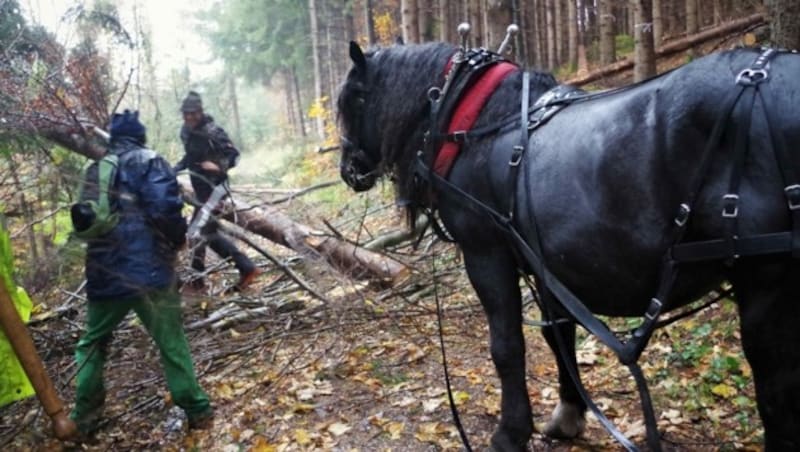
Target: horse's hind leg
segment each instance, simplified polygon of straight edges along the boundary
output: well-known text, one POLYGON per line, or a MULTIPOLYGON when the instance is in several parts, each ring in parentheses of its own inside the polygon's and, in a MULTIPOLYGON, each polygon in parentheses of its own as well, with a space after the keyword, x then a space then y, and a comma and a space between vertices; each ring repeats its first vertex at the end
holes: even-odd
POLYGON ((564 354, 568 356, 574 369, 578 371, 575 353, 575 336, 576 328, 573 322, 561 323, 542 328, 542 333, 555 356, 557 362, 559 386, 559 402, 544 430, 544 434, 550 437, 562 439, 573 439, 583 433, 585 426, 585 416, 586 406, 579 393, 567 369, 564 354), (560 352, 558 334, 564 346, 564 350, 560 352))
POLYGON ((734 271, 733 284, 740 310, 742 345, 753 372, 758 408, 763 424, 766 451, 800 451, 800 436, 797 431, 800 426, 800 262, 789 259, 769 262, 766 258, 744 264, 740 263, 734 271))
POLYGON ((512 256, 503 248, 483 249, 479 254, 465 248, 464 253, 465 266, 469 277, 486 313, 490 330, 490 345, 491 355, 501 382, 501 417, 500 424, 491 439, 491 447, 497 451, 525 451, 533 429, 532 415, 526 383, 525 366, 525 345, 522 327, 521 296, 518 277, 512 256))

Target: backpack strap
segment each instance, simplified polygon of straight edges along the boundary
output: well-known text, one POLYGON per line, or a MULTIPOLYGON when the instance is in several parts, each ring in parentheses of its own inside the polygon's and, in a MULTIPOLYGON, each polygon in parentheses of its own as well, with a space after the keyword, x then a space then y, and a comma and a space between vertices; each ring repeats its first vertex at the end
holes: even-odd
POLYGON ((107 153, 100 161, 98 165, 98 194, 97 213, 99 218, 108 218, 111 212, 110 197, 109 191, 112 185, 115 181, 119 162, 118 156, 112 153, 107 153))

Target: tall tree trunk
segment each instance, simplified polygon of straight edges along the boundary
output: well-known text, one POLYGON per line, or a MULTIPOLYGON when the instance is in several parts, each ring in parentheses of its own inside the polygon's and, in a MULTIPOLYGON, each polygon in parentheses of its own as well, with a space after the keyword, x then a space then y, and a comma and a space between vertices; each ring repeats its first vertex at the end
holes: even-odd
POLYGON ((656 75, 655 53, 652 29, 649 25, 652 21, 652 0, 632 0, 631 5, 633 8, 635 20, 634 38, 635 46, 634 77, 634 83, 656 75))
POLYGON ((766 0, 766 4, 771 34, 770 39, 773 45, 783 48, 792 49, 800 49, 800 3, 796 0, 766 0))
POLYGON ((375 30, 373 12, 372 14, 373 6, 373 0, 364 0, 364 19, 367 33, 368 45, 372 46, 372 45, 376 44, 376 35, 375 30))
POLYGON ((545 0, 545 20, 546 38, 547 60, 547 69, 551 71, 557 67, 556 40, 555 31, 555 6, 554 4, 556 0, 545 0))
POLYGON ((713 0, 713 19, 712 21, 713 25, 718 25, 722 20, 723 13, 722 6, 722 0, 713 0))
POLYGON ((418 0, 418 16, 419 28, 418 33, 420 38, 420 42, 429 42, 434 40, 434 15, 433 0, 418 0))
POLYGON ((565 46, 565 38, 566 34, 564 30, 564 19, 565 15, 562 8, 563 4, 563 0, 554 0, 553 11, 554 9, 554 47, 556 56, 555 59, 556 67, 560 66, 564 59, 564 54, 566 53, 565 46))
POLYGON ((687 35, 695 34, 699 31, 699 27, 698 6, 697 0, 686 0, 686 31, 687 35))
POLYGON ((568 41, 568 47, 567 60, 570 70, 573 71, 577 69, 578 63, 578 50, 579 40, 577 8, 577 4, 575 0, 567 0, 567 19, 568 41))
POLYGON ((236 80, 234 74, 228 74, 227 76, 229 88, 232 112, 234 131, 233 129, 236 147, 241 151, 245 151, 245 147, 242 136, 241 120, 238 103, 238 96, 236 86, 236 80))
MULTIPOLYGON (((317 9, 316 4, 316 0, 308 0, 311 40, 311 44, 313 67, 314 91, 314 103, 319 101, 323 98, 322 81, 323 77, 321 67, 320 42, 320 34, 317 9)), ((324 125, 324 119, 320 114, 314 119, 316 135, 319 140, 324 140, 325 136, 324 125)))
POLYGON ((599 7, 600 45, 600 61, 601 65, 607 65, 612 63, 616 60, 615 45, 615 18, 613 15, 612 0, 599 0, 599 7))
POLYGON ((519 34, 516 38, 516 60, 524 67, 530 67, 532 60, 528 45, 527 35, 531 32, 528 26, 528 18, 526 10, 525 2, 520 0, 512 0, 513 16, 514 23, 518 25, 520 30, 519 34))
POLYGON ((401 0, 402 39, 406 43, 419 43, 419 13, 417 0, 401 0))
POLYGON ((454 37, 455 36, 454 32, 456 28, 453 23, 452 17, 450 11, 450 0, 438 0, 439 16, 440 20, 439 39, 445 42, 455 42, 454 37))
POLYGON ((469 23, 471 27, 471 34, 470 32, 472 46, 477 47, 481 47, 485 45, 485 41, 483 31, 483 15, 481 5, 481 0, 468 0, 468 11, 469 23))
POLYGON ((300 85, 295 66, 293 64, 290 69, 291 73, 291 77, 292 85, 294 89, 294 93, 296 102, 299 128, 300 133, 299 135, 304 138, 307 136, 307 131, 305 122, 305 118, 302 99, 300 89, 300 85))
POLYGON ((653 36, 654 46, 657 47, 661 45, 664 32, 664 27, 662 11, 662 0, 653 0, 652 3, 653 27, 653 36))
POLYGON ((487 6, 486 14, 487 20, 487 37, 486 46, 495 51, 499 46, 504 38, 506 31, 512 20, 512 10, 510 0, 487 0, 486 6, 487 6))

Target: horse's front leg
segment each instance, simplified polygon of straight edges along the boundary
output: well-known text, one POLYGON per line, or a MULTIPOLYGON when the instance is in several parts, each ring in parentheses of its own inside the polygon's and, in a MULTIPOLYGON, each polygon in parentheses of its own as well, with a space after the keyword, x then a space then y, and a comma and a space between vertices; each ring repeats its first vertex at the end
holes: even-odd
POLYGON ((559 402, 544 430, 545 435, 555 438, 564 439, 574 438, 582 434, 585 428, 585 417, 586 405, 582 399, 578 390, 567 369, 567 362, 564 358, 564 354, 577 373, 578 371, 575 353, 575 338, 576 328, 574 322, 568 322, 542 328, 543 335, 554 354, 557 362, 559 386, 559 402), (563 344, 563 350, 558 346, 563 344))
POLYGON ((501 382, 501 417, 500 424, 491 439, 492 449, 499 451, 524 451, 533 431, 532 416, 525 375, 525 344, 522 328, 521 295, 519 287, 519 279, 513 259, 506 249, 494 248, 475 252, 464 249, 465 266, 470 280, 482 304, 488 319, 490 334, 490 345, 491 355, 501 382))

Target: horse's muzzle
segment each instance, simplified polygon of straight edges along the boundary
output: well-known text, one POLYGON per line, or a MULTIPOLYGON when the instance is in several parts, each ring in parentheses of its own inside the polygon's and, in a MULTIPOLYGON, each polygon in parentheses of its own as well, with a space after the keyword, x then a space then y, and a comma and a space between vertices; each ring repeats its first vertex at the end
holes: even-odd
POLYGON ((371 172, 362 173, 353 162, 344 163, 344 160, 340 166, 340 173, 341 177, 347 185, 351 187, 354 191, 359 192, 365 191, 370 189, 375 185, 377 178, 375 174, 371 172))
POLYGON ((347 185, 351 187, 354 191, 359 192, 368 190, 374 186, 377 180, 376 166, 372 159, 362 149, 346 138, 342 137, 341 141, 342 151, 342 155, 340 163, 340 175, 347 185))

